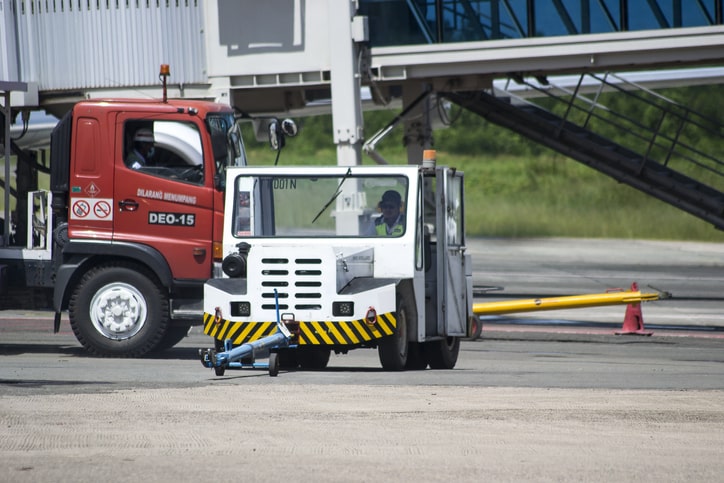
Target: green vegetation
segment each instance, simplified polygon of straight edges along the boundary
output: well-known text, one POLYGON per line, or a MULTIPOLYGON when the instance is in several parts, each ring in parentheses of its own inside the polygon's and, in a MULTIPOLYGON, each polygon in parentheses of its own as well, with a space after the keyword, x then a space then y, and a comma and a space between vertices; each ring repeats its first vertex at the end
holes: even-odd
MULTIPOLYGON (((710 224, 576 162, 466 112, 461 112, 452 127, 434 131, 434 139, 438 163, 457 167, 466 173, 466 218, 468 234, 474 236, 512 237, 532 237, 545 236, 677 240, 724 242, 724 234, 710 224)), ((336 164, 336 151, 332 143, 332 122, 329 115, 298 119, 301 135, 289 140, 280 158, 280 164, 302 164, 325 165, 336 164)), ((714 99, 722 99, 723 87, 715 86, 667 91, 666 95, 683 102, 689 94, 702 113, 717 118, 714 99)), ((402 132, 399 126, 378 147, 378 152, 392 164, 406 164, 406 154, 401 144, 402 132)), ((395 116, 398 112, 376 111, 365 114, 365 135, 370 136, 395 116)), ((251 141, 247 147, 252 164, 274 164, 275 154, 267 146, 251 141)), ((724 149, 720 136, 710 136, 695 140, 697 146, 720 157, 724 149)), ((652 116, 644 111, 629 114, 647 119, 652 116)), ((363 155, 363 164, 374 164, 368 156, 363 155)), ((244 135, 247 140, 253 139, 249 129, 244 135)))

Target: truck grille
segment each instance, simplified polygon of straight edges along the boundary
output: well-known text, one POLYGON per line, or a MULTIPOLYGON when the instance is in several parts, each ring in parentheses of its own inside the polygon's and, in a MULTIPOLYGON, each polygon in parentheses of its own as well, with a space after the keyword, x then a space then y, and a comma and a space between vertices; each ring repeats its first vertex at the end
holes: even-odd
POLYGON ((262 309, 269 310, 276 310, 274 288, 278 293, 280 311, 292 308, 296 310, 322 310, 322 282, 323 278, 322 259, 318 258, 268 258, 261 258, 261 273, 259 279, 261 283, 261 295, 264 300, 268 300, 272 303, 262 304, 262 309))

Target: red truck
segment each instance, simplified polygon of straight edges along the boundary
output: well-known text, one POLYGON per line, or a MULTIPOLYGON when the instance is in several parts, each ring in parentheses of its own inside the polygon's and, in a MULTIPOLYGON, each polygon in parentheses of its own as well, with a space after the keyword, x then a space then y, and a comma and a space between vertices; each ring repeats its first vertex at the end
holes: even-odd
POLYGON ((4 288, 21 286, 51 290, 57 332, 62 310, 68 310, 71 327, 79 342, 91 353, 102 356, 135 357, 172 347, 185 336, 191 325, 201 324, 204 281, 220 273, 225 171, 228 166, 246 166, 245 150, 234 109, 225 104, 187 100, 165 100, 158 100, 117 99, 81 101, 57 125, 51 135, 49 190, 37 190, 37 169, 18 167, 17 190, 4 182, 0 186, 18 195, 14 210, 5 202, 5 217, 14 218, 0 240, 0 267, 4 288))

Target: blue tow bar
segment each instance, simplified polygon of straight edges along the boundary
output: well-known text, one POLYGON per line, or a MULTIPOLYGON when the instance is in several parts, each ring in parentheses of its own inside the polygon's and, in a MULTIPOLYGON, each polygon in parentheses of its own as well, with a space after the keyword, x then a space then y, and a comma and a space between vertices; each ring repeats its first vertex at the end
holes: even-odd
POLYGON ((292 335, 286 326, 281 321, 279 312, 278 295, 275 288, 276 315, 277 319, 276 324, 278 329, 275 333, 251 342, 245 343, 237 347, 232 347, 231 340, 227 339, 224 343, 224 352, 218 352, 214 349, 198 349, 202 365, 208 368, 214 368, 216 375, 222 376, 226 368, 239 369, 246 367, 262 368, 267 366, 271 377, 277 376, 279 369, 278 353, 274 352, 269 353, 269 364, 258 364, 254 362, 256 354, 266 350, 288 347, 292 335), (252 360, 251 364, 241 363, 242 359, 252 360))

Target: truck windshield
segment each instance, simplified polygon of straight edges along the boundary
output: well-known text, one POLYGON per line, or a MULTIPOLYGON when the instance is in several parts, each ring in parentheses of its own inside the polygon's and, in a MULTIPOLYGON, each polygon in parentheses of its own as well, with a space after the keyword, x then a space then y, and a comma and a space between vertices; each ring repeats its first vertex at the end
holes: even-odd
POLYGON ((215 113, 208 115, 206 122, 211 138, 214 159, 217 173, 223 174, 226 167, 237 166, 245 166, 247 163, 245 150, 240 129, 232 113, 215 113))
POLYGON ((332 176, 241 176, 236 179, 234 210, 232 228, 234 237, 367 237, 386 236, 399 237, 405 234, 405 204, 408 194, 408 184, 406 176, 380 175, 355 176, 348 172, 332 176))

